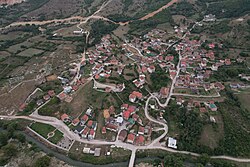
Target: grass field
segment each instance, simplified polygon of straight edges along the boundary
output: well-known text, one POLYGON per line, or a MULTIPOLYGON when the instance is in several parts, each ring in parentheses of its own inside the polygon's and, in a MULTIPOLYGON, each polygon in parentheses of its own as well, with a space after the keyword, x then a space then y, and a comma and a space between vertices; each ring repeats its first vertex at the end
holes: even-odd
POLYGON ((249 101, 250 97, 250 93, 241 93, 243 94, 238 94, 237 97, 238 97, 240 102, 241 102, 242 107, 248 110, 249 112, 250 110, 250 105, 249 101))
POLYGON ((79 89, 76 95, 73 99, 71 103, 69 103, 71 110, 71 111, 70 115, 74 117, 78 116, 80 114, 88 109, 90 105, 94 107, 94 108, 101 109, 102 105, 102 102, 104 98, 107 94, 105 93, 99 92, 93 89, 93 82, 89 82, 83 87, 79 89))
MULTIPOLYGON (((55 130, 55 128, 53 126, 46 124, 35 122, 37 123, 33 123, 30 127, 30 128, 38 133, 42 136, 47 139, 48 135, 47 137, 48 133, 49 133, 55 130)), ((57 139, 57 136, 56 137, 57 139)))
POLYGON ((18 56, 31 57, 36 55, 39 54, 43 53, 45 51, 41 50, 32 48, 29 48, 19 53, 18 56))
POLYGON ((63 137, 63 133, 61 131, 57 130, 54 132, 54 136, 48 139, 49 141, 55 144, 57 144, 63 137))

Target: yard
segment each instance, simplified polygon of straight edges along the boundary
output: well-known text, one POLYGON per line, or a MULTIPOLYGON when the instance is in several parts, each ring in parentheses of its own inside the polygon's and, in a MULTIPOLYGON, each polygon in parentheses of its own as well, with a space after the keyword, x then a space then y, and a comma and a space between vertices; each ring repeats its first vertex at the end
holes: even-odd
POLYGON ((31 126, 30 127, 31 129, 35 131, 42 136, 47 139, 48 138, 48 134, 56 129, 52 126, 47 124, 36 122, 34 124, 33 122, 31 126))
POLYGON ((55 144, 57 144, 60 140, 61 142, 61 140, 63 137, 63 133, 61 131, 57 130, 54 132, 54 136, 48 139, 49 141, 55 144))

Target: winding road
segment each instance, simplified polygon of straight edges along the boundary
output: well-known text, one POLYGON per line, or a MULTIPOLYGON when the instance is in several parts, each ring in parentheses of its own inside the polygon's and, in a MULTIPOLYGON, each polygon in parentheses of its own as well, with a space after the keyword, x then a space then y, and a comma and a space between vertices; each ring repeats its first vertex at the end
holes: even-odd
MULTIPOLYGON (((64 135, 73 140, 88 144, 99 145, 115 145, 115 146, 130 150, 132 151, 129 164, 129 167, 133 167, 134 165, 137 150, 155 149, 159 149, 164 150, 169 152, 178 153, 196 156, 200 156, 201 155, 196 153, 185 151, 181 151, 168 148, 161 145, 160 140, 166 136, 168 132, 168 125, 165 123, 159 121, 149 115, 148 111, 148 107, 150 100, 154 99, 157 101, 158 105, 164 108, 168 105, 171 97, 175 95, 185 95, 183 94, 178 94, 173 92, 177 77, 179 76, 180 68, 180 63, 182 56, 179 50, 179 61, 177 65, 177 73, 172 81, 170 89, 169 95, 164 103, 161 103, 159 99, 151 93, 145 104, 144 110, 146 118, 153 122, 162 126, 161 130, 164 130, 164 133, 149 144, 144 146, 137 146, 119 141, 119 140, 113 141, 115 142, 110 142, 102 140, 88 140, 80 138, 79 136, 69 129, 70 128, 60 120, 56 118, 47 116, 42 116, 38 114, 38 111, 42 106, 35 110, 31 115, 27 116, 0 116, 1 119, 9 119, 7 120, 16 119, 23 119, 49 124, 55 127, 59 130, 64 133, 64 135)), ((63 19, 57 19, 45 21, 40 21, 20 22, 12 23, 4 28, 8 28, 14 26, 25 25, 29 24, 42 25, 54 23, 62 23, 67 22, 72 23, 70 22, 81 21, 77 26, 82 31, 81 25, 87 23, 91 19, 100 19, 111 22, 115 24, 125 25, 130 22, 122 23, 117 23, 107 18, 97 15, 100 11, 108 5, 112 0, 110 0, 104 3, 103 3, 101 7, 94 13, 90 17, 73 16, 69 18, 63 19)), ((159 9, 139 19, 140 20, 145 20, 151 17, 179 1, 177 0, 172 0, 167 4, 159 9)), ((227 156, 221 155, 223 156, 213 156, 210 158, 217 159, 225 159, 240 162, 250 162, 250 159, 238 158, 227 156)), ((82 58, 77 67, 78 69, 77 77, 79 76, 79 73, 81 62, 85 60, 85 56, 86 48, 85 48, 83 53, 82 58)), ((86 36, 86 44, 88 40, 89 32, 85 30, 86 36)), ((186 37, 186 33, 185 35, 180 39, 184 39, 186 37)), ((71 84, 73 84, 77 78, 76 77, 71 84)), ((193 29, 196 25, 195 23, 191 29, 193 29)), ((138 50, 139 54, 141 52, 138 50)))

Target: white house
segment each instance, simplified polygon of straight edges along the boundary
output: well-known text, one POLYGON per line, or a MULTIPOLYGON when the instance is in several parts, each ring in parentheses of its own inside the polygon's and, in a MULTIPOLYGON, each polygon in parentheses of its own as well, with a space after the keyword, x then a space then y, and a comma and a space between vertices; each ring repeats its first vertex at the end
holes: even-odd
POLYGON ((168 140, 168 147, 172 148, 177 149, 177 145, 175 144, 177 144, 177 140, 176 140, 173 138, 169 137, 168 140))

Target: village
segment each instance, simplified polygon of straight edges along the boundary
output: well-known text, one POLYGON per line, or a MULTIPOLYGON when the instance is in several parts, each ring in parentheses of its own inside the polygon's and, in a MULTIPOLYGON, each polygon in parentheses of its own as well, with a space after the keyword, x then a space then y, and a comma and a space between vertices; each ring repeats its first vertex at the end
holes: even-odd
MULTIPOLYGON (((89 82, 94 82, 92 91, 108 93, 115 93, 120 101, 121 106, 115 107, 111 104, 102 110, 97 111, 102 115, 103 123, 99 123, 96 117, 96 109, 90 105, 76 117, 66 113, 62 113, 59 118, 71 131, 80 137, 83 141, 100 140, 96 134, 98 133, 104 136, 108 133, 112 133, 111 137, 101 138, 109 142, 113 142, 118 141, 137 146, 145 146, 149 145, 156 139, 152 137, 152 133, 160 133, 156 136, 161 136, 162 132, 157 129, 165 129, 150 120, 145 121, 145 116, 142 110, 147 98, 152 95, 161 101, 175 100, 176 104, 181 106, 185 105, 189 111, 198 107, 199 113, 208 113, 217 111, 216 101, 212 100, 212 98, 220 97, 220 91, 226 88, 221 82, 210 82, 211 75, 217 71, 220 66, 228 66, 232 63, 230 59, 217 59, 213 51, 215 47, 222 47, 222 44, 208 43, 208 49, 200 49, 204 41, 198 40, 190 40, 191 33, 186 29, 175 27, 176 40, 163 41, 163 37, 168 33, 158 29, 155 29, 140 37, 135 37, 131 40, 125 40, 124 44, 119 44, 109 35, 104 36, 100 43, 89 49, 82 56, 80 63, 72 63, 68 71, 63 72, 61 76, 50 75, 46 77, 46 82, 57 79, 61 82, 62 87, 56 90, 51 89, 39 99, 36 100, 35 111, 39 113, 39 110, 48 103, 57 99, 62 102, 70 103, 73 99, 79 88, 89 82), (165 82, 159 83, 160 86, 157 91, 154 87, 151 75, 160 71, 161 76, 163 72, 168 75, 165 82), (209 97, 211 100, 201 101, 192 100, 192 97, 209 97), (185 33, 186 38, 179 42, 177 41, 185 33), (171 47, 175 48, 169 51, 171 47), (187 100, 186 97, 191 97, 187 100)), ((64 149, 69 150, 74 142, 66 137, 63 137, 53 144, 64 149)), ((172 136, 164 136, 161 144, 173 149, 177 149, 177 140, 172 136)), ((157 113, 154 119, 165 124, 168 122, 162 117, 163 112, 158 110, 163 107, 151 104, 149 109, 157 113)), ((29 104, 30 98, 18 108, 22 112, 29 104)), ((210 121, 216 124, 216 120, 211 114, 210 121)), ((32 94, 33 95, 38 92, 37 88, 32 94)), ((231 83, 231 88, 235 85, 231 83)))

